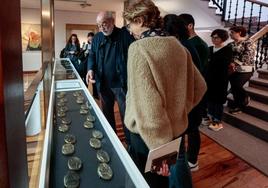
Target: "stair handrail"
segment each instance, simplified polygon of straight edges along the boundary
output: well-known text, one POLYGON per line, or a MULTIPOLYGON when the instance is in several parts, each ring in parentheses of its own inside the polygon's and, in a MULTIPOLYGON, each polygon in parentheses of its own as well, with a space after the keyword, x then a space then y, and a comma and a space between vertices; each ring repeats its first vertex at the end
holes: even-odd
POLYGON ((268 24, 266 25, 260 30, 256 33, 249 38, 254 42, 255 42, 266 34, 268 33, 268 24))
POLYGON ((217 0, 212 0, 213 4, 214 4, 221 10, 219 11, 223 11, 224 10, 222 6, 221 8, 221 4, 220 6, 216 1, 217 0))
POLYGON ((256 0, 246 0, 246 1, 254 3, 260 5, 267 7, 268 7, 268 3, 266 3, 256 0))

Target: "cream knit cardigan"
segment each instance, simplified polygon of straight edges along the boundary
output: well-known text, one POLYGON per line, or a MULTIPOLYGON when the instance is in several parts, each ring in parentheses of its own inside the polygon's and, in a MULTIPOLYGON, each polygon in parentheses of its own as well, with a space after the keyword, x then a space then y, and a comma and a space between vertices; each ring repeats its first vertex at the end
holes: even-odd
POLYGON ((136 41, 130 45, 128 53, 128 90, 126 100, 125 125, 131 132, 139 134, 150 150, 170 141, 179 136, 185 131, 188 125, 187 115, 195 105, 199 103, 206 90, 206 85, 204 80, 200 73, 194 65, 190 53, 173 37, 149 37, 136 41))

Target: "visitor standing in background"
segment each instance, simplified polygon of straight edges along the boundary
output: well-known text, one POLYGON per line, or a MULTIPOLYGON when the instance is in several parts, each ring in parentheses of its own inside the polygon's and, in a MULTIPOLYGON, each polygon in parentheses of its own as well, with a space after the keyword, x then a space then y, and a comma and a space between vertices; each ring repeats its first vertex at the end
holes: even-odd
POLYGON ((221 123, 223 111, 223 105, 226 101, 227 96, 228 78, 228 68, 231 62, 232 58, 232 48, 224 43, 229 37, 227 31, 222 29, 215 29, 211 34, 211 39, 213 44, 210 48, 210 53, 208 67, 206 78, 208 90, 207 89, 208 109, 208 114, 211 120, 209 127, 211 130, 218 131, 223 128, 222 121, 221 123))
MULTIPOLYGON (((189 113, 188 118, 189 122, 189 126, 187 131, 188 139, 188 145, 187 149, 189 168, 190 166, 191 171, 195 171, 199 169, 198 160, 198 155, 200 150, 201 140, 199 129, 200 124, 209 125, 210 122, 208 117, 207 116, 207 103, 206 94, 202 99, 200 103, 189 113)), ((179 18, 183 20, 188 30, 190 36, 188 40, 195 48, 199 56, 201 64, 200 63, 199 70, 205 78, 207 68, 209 51, 208 46, 196 33, 195 30, 195 21, 192 15, 188 14, 181 14, 180 13, 179 18)))
POLYGON ((247 93, 243 87, 245 83, 249 81, 253 73, 254 67, 254 60, 256 48, 255 44, 247 37, 247 30, 242 26, 235 26, 230 28, 230 36, 234 41, 230 43, 230 45, 233 51, 233 60, 230 66, 230 75, 229 79, 231 86, 231 93, 233 94, 234 102, 229 112, 233 114, 241 113, 244 107, 248 105, 249 101, 249 97, 247 93))

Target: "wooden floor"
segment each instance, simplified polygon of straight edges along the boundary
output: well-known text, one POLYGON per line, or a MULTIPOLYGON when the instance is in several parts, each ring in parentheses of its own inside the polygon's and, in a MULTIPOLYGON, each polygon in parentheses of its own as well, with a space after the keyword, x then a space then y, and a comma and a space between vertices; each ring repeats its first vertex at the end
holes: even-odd
MULTIPOLYGON (((201 135, 201 148, 199 156, 199 168, 200 168, 197 172, 193 172, 192 176, 194 188, 268 188, 268 177, 264 175, 249 165, 239 158, 235 156, 230 152, 219 145, 211 139, 204 135, 201 135)), ((115 113, 117 125, 117 131, 120 139, 124 144, 124 135, 117 105, 115 107, 115 113)))
POLYGON ((239 158, 235 156, 231 153, 206 136, 202 135, 201 139, 202 141, 201 146, 201 150, 199 156, 199 171, 192 173, 193 180, 195 188, 268 188, 268 177, 267 177, 249 165, 239 158))

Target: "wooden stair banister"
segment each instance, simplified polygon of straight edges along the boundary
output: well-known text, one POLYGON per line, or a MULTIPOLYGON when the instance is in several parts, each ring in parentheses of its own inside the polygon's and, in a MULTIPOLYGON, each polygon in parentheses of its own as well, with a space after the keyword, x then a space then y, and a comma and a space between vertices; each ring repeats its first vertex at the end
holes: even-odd
POLYGON ((255 42, 266 34, 268 33, 268 24, 265 26, 260 30, 252 36, 251 35, 250 39, 255 42))
POLYGON ((246 1, 254 3, 260 5, 267 7, 268 7, 268 3, 263 2, 256 0, 246 0, 246 1))

